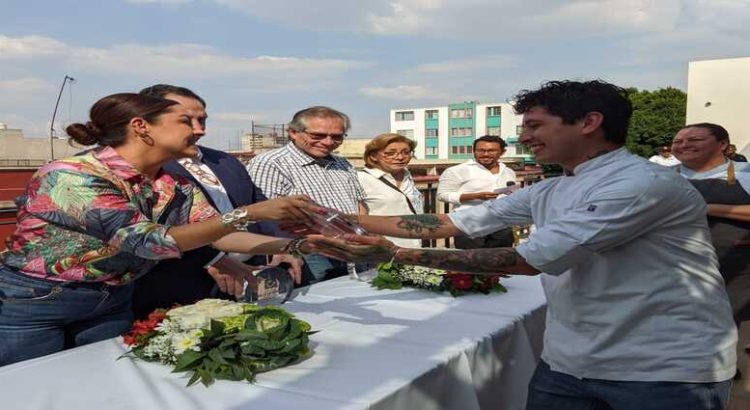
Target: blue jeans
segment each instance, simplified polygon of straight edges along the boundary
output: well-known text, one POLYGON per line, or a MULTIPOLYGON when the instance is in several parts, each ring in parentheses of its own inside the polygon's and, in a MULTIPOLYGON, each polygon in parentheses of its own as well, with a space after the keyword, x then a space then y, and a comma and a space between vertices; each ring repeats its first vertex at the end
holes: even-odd
POLYGON ((126 332, 132 324, 131 302, 133 285, 109 286, 104 284, 57 282, 30 277, 0 264, 0 366, 53 353, 68 347, 78 346, 114 337, 126 332))
POLYGON ((548 409, 563 410, 678 410, 725 410, 731 386, 731 381, 707 383, 612 381, 596 379, 580 379, 563 373, 552 371, 547 363, 540 361, 530 383, 526 410, 544 410, 548 409))
MULTIPOLYGON (((319 254, 310 254, 303 257, 305 262, 303 269, 302 282, 300 286, 305 286, 322 281, 348 275, 347 264, 348 263, 329 258, 319 254)), ((369 264, 364 263, 355 265, 355 269, 359 272, 369 269, 369 264)))

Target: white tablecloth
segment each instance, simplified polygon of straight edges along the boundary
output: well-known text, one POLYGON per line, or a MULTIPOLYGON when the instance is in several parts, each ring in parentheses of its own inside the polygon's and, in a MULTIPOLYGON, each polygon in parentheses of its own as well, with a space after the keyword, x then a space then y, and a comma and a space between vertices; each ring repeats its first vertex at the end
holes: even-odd
POLYGON ((301 292, 285 307, 320 331, 310 338, 314 354, 310 359, 289 367, 258 375, 256 383, 218 381, 208 389, 198 384, 186 389, 187 375, 170 373, 166 366, 126 358, 114 360, 126 351, 119 338, 109 340, 0 368, 0 408, 9 410, 32 409, 135 409, 392 409, 521 409, 525 406, 527 386, 541 352, 545 302, 538 277, 515 277, 502 281, 509 290, 508 294, 471 295, 454 298, 449 295, 409 289, 378 292, 365 283, 343 278, 317 284, 301 292))

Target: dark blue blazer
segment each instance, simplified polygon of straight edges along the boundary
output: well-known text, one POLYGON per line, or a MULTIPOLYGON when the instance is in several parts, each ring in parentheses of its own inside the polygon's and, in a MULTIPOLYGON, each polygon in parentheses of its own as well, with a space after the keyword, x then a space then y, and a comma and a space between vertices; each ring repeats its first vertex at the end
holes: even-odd
MULTIPOLYGON (((203 298, 213 296, 215 283, 203 267, 220 252, 208 245, 191 251, 185 252, 181 258, 164 260, 148 273, 136 281, 133 299, 133 308, 136 319, 143 318, 156 308, 168 308, 175 304, 189 304, 203 298)), ((244 165, 238 160, 225 152, 201 146, 203 161, 215 174, 224 187, 234 207, 248 205, 267 199, 252 181, 244 165)), ((200 183, 183 167, 176 161, 172 161, 163 166, 164 170, 173 175, 180 175, 186 177, 202 190, 210 203, 216 208, 216 205, 200 183)), ((281 233, 274 223, 263 222, 250 226, 250 231, 278 237, 281 233)))

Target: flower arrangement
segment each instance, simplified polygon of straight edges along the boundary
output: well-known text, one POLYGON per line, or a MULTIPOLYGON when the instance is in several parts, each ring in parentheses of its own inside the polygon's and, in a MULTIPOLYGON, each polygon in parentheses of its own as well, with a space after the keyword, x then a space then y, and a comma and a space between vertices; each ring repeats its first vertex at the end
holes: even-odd
POLYGON ((308 336, 312 334, 310 325, 278 307, 260 307, 249 304, 216 299, 206 299, 196 303, 167 310, 163 309, 154 311, 144 321, 136 321, 130 331, 123 336, 123 342, 132 349, 123 356, 132 356, 148 361, 156 361, 174 366, 174 372, 193 372, 187 384, 189 386, 199 381, 208 386, 216 379, 253 381, 256 374, 285 366, 308 357, 312 354, 308 347, 308 336))
POLYGON ((485 294, 492 292, 507 292, 506 288, 498 281, 502 275, 477 275, 416 266, 387 263, 382 263, 377 266, 377 275, 373 278, 371 285, 379 289, 399 289, 406 286, 436 291, 449 291, 454 297, 467 293, 477 292, 485 294))

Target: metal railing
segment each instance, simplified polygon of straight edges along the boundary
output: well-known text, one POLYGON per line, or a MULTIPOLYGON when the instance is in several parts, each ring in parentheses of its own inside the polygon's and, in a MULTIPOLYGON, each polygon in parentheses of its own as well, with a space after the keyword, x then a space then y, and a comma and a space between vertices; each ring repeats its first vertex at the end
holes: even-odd
POLYGON ((0 167, 37 167, 45 165, 47 162, 47 160, 41 159, 0 159, 0 167))
MULTIPOLYGON (((426 182, 424 187, 419 189, 422 194, 424 206, 423 210, 425 214, 434 214, 438 213, 438 203, 437 196, 438 182, 426 182)), ((513 229, 515 243, 524 239, 529 235, 529 226, 515 226, 513 229)), ((521 187, 525 187, 542 180, 542 176, 538 175, 529 175, 520 180, 521 187)), ((438 247, 438 239, 422 240, 422 247, 438 247)), ((446 214, 450 212, 453 207, 450 203, 442 202, 442 213, 446 214)), ((445 238, 443 241, 443 247, 448 248, 452 247, 452 238, 445 238)))

